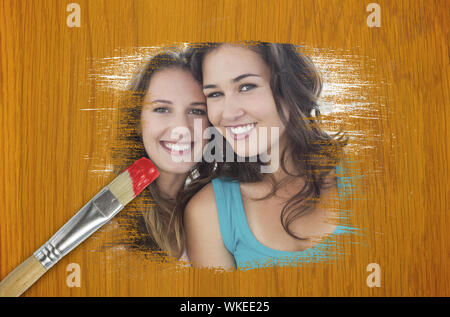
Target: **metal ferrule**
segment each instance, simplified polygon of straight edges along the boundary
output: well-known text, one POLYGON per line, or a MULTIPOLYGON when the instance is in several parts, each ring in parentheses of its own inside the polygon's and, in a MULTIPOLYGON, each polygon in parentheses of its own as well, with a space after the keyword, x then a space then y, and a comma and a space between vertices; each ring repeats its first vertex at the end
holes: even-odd
POLYGON ((63 227, 59 229, 53 237, 52 237, 33 254, 47 270, 59 261, 63 257, 76 247, 98 229, 105 224, 119 212, 124 207, 109 189, 105 187, 69 220, 63 227))

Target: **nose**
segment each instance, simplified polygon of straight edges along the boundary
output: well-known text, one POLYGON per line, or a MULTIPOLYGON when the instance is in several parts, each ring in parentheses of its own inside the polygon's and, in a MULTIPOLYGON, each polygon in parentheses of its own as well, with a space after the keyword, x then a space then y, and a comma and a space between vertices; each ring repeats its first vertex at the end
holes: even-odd
POLYGON ((225 96, 224 100, 222 116, 222 121, 225 123, 232 123, 236 121, 241 117, 243 116, 245 112, 241 103, 236 97, 230 94, 226 96, 225 96))
POLYGON ((183 141, 190 142, 191 140, 191 133, 192 128, 190 123, 186 114, 180 112, 173 117, 169 129, 170 136, 172 140, 177 141, 183 141))

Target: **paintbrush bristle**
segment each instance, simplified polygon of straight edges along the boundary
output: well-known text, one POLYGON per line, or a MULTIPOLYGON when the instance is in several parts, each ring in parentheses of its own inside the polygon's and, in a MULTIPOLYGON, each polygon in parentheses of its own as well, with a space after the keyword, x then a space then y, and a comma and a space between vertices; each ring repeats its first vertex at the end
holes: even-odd
POLYGON ((112 181, 108 186, 109 190, 113 193, 123 206, 127 205, 132 200, 144 189, 159 176, 159 172, 151 161, 146 158, 141 158, 134 163, 112 181))
POLYGON ((131 178, 126 170, 124 171, 111 182, 108 186, 109 189, 120 202, 124 206, 126 205, 135 197, 131 178))

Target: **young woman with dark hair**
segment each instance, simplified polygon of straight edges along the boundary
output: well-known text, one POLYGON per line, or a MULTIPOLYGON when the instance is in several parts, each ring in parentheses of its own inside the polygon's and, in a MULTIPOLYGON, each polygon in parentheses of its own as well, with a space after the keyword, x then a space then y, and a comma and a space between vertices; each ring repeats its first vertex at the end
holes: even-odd
POLYGON ((208 118, 234 152, 234 162, 216 162, 217 177, 204 187, 186 204, 184 218, 187 249, 193 265, 202 267, 247 268, 270 265, 282 265, 324 256, 327 239, 342 229, 330 219, 337 218, 336 207, 338 185, 335 171, 341 159, 346 141, 340 133, 332 136, 320 128, 318 100, 322 86, 318 74, 310 60, 299 53, 294 45, 256 42, 242 45, 217 43, 203 45, 196 49, 191 62, 194 73, 202 83, 207 102, 208 118), (267 163, 262 157, 269 157, 271 165, 280 167, 270 173, 262 172, 267 163))

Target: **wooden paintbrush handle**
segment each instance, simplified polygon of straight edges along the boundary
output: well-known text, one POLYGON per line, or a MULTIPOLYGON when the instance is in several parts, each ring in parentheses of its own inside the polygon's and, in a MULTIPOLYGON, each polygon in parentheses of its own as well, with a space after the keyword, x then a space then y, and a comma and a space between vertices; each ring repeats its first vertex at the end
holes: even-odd
POLYGON ((32 255, 28 259, 23 262, 4 278, 0 283, 0 297, 18 297, 23 293, 32 285, 47 271, 45 267, 32 255))

